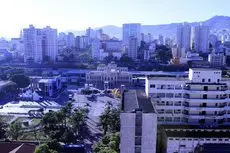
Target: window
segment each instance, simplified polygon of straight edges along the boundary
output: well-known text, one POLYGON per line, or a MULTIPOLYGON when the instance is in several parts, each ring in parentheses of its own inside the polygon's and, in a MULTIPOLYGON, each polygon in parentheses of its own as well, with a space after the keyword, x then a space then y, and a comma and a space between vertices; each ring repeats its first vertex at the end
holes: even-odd
POLYGON ((208 86, 204 86, 204 91, 208 91, 208 86))
POLYGON ((208 82, 211 82, 211 79, 208 79, 208 82))
POLYGON ((219 80, 221 79, 217 79, 217 82, 221 81, 219 80))
POLYGON ((207 99, 207 95, 205 93, 203 96, 203 99, 207 99))
POLYGON ((202 82, 205 82, 205 79, 202 79, 202 82))
POLYGON ((219 90, 219 87, 217 87, 217 90, 219 90))
POLYGON ((155 88, 155 84, 150 84, 150 88, 155 88))

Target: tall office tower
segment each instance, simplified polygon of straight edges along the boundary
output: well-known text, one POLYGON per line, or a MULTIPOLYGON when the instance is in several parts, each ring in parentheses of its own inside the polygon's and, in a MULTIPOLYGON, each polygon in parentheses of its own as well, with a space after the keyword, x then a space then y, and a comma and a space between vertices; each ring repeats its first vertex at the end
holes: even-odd
POLYGON ((24 47, 24 62, 30 61, 34 61, 36 63, 41 63, 43 61, 42 44, 42 35, 41 30, 36 29, 33 25, 30 25, 29 28, 27 28, 23 29, 24 47))
POLYGON ((136 60, 137 58, 137 52, 138 46, 138 42, 137 38, 133 37, 131 37, 129 38, 128 47, 128 57, 133 58, 131 59, 136 60))
POLYGON ((185 48, 186 50, 187 51, 191 49, 192 42, 191 33, 191 27, 188 23, 184 23, 177 27, 177 47, 180 48, 185 48))
POLYGON ((100 53, 101 43, 99 39, 96 38, 92 40, 92 58, 95 59, 99 59, 100 57, 100 53))
POLYGON ((145 34, 143 33, 141 33, 141 41, 145 41, 145 34))
POLYGON ((164 37, 161 35, 160 34, 158 40, 159 38, 159 43, 160 45, 164 45, 164 37))
POLYGON ((89 27, 90 28, 86 29, 86 34, 85 34, 87 37, 87 45, 91 45, 92 42, 95 37, 96 39, 96 32, 92 29, 89 27))
POLYGON ((80 36, 76 36, 75 40, 75 44, 76 48, 78 48, 79 50, 81 42, 81 37, 80 36))
POLYGON ((58 48, 57 39, 57 29, 52 29, 51 27, 47 26, 47 27, 42 29, 43 37, 42 45, 43 53, 44 54, 43 57, 45 56, 48 57, 48 60, 54 62, 56 62, 57 52, 57 46, 58 48))
POLYGON ((147 37, 147 41, 148 43, 152 41, 152 34, 150 33, 148 33, 147 37))
POLYGON ((210 51, 208 50, 209 48, 209 43, 208 38, 209 40, 209 35, 210 31, 208 26, 204 25, 198 25, 200 26, 196 26, 195 29, 195 33, 194 42, 195 46, 194 46, 196 51, 200 52, 204 52, 203 53, 210 51))
POLYGON ((218 37, 215 35, 213 34, 209 36, 209 42, 214 50, 215 49, 217 48, 218 37))
POLYGON ((122 111, 120 114, 120 120, 121 124, 120 133, 120 153, 156 153, 156 148, 157 126, 157 116, 150 100, 143 91, 139 90, 128 90, 123 93, 122 100, 122 111))
POLYGON ((67 41, 67 36, 64 32, 60 32, 58 35, 58 40, 62 40, 67 41))
POLYGON ((75 37, 73 33, 71 32, 69 32, 67 36, 67 40, 66 47, 69 48, 75 47, 75 37))
POLYGON ((96 38, 100 39, 100 41, 103 33, 103 29, 98 29, 96 32, 96 38))
POLYGON ((129 38, 132 37, 136 38, 138 43, 138 45, 140 45, 141 37, 141 24, 139 23, 131 23, 129 24, 123 24, 123 45, 126 49, 128 46, 129 42, 129 38))

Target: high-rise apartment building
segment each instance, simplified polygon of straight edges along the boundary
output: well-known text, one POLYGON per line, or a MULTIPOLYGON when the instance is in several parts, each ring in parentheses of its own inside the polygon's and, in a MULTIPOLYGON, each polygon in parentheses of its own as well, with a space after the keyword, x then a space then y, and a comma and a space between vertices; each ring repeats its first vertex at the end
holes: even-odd
POLYGON ((92 58, 95 59, 99 59, 100 57, 100 55, 101 43, 99 39, 96 38, 92 40, 92 58))
POLYGON ((158 40, 159 40, 159 44, 162 45, 164 45, 164 37, 161 35, 159 35, 158 40))
POLYGON ((226 125, 230 125, 230 116, 229 118, 230 110, 230 79, 222 77, 222 73, 221 70, 211 69, 203 69, 193 68, 189 70, 188 78, 184 77, 148 77, 146 80, 146 93, 148 97, 151 97, 152 102, 157 112, 158 116, 158 123, 163 124, 181 124, 213 126, 226 125))
POLYGON ((139 23, 131 23, 129 24, 123 24, 123 45, 127 48, 128 46, 130 37, 133 37, 137 39, 138 45, 140 44, 141 38, 141 24, 139 23))
POLYGON ((34 61, 35 63, 39 63, 43 62, 42 42, 42 33, 40 29, 36 29, 33 25, 30 25, 29 28, 23 29, 24 45, 25 49, 24 47, 25 54, 24 52, 24 62, 30 61, 34 61))
POLYGON ((42 47, 43 51, 43 56, 47 56, 49 61, 55 62, 56 61, 57 53, 57 29, 53 29, 48 26, 46 28, 42 29, 43 35, 43 49, 42 47))
POLYGON ((132 58, 134 60, 138 59, 137 58, 137 52, 138 46, 138 42, 137 38, 133 37, 131 37, 129 39, 128 46, 128 50, 127 54, 128 52, 128 57, 132 58))
POLYGON ((24 58, 24 62, 31 61, 35 62, 36 63, 41 63, 45 61, 46 57, 47 57, 49 61, 55 62, 56 61, 57 49, 57 30, 49 27, 47 27, 43 29, 37 29, 32 25, 30 25, 29 28, 27 28, 23 29, 24 39, 24 51, 25 49, 24 58))
POLYGON ((185 48, 186 51, 189 51, 191 48, 192 43, 191 32, 191 27, 188 23, 184 23, 177 27, 177 47, 180 48, 185 48))
POLYGON ((137 90, 130 90, 124 92, 122 98, 122 111, 120 114, 120 120, 121 124, 120 133, 120 152, 123 153, 156 153, 156 148, 157 126, 157 117, 155 113, 152 105, 150 99, 145 96, 147 95, 143 92, 145 91, 137 90))
POLYGON ((209 35, 210 31, 208 26, 204 25, 200 25, 195 27, 194 36, 195 34, 194 39, 194 49, 199 52, 207 53, 209 50, 209 35))
POLYGON ((67 36, 67 40, 66 45, 67 48, 72 48, 76 46, 75 44, 76 42, 75 41, 75 37, 73 33, 71 32, 69 32, 67 36))

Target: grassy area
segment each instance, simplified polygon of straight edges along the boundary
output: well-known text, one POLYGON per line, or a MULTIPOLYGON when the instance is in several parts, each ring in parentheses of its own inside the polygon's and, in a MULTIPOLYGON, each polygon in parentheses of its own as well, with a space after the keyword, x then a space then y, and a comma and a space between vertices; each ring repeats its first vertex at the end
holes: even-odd
POLYGON ((40 131, 36 131, 36 138, 35 136, 35 132, 28 132, 23 134, 20 138, 20 140, 36 141, 38 140, 41 141, 39 140, 46 141, 47 139, 47 138, 45 134, 42 130, 38 130, 40 131))
POLYGON ((36 126, 40 124, 41 120, 42 119, 35 119, 37 118, 33 119, 32 120, 30 124, 32 126, 36 126))
POLYGON ((16 122, 20 122, 21 123, 25 120, 29 118, 19 117, 14 121, 16 122))
POLYGON ((11 116, 1 116, 2 121, 4 122, 8 122, 15 117, 11 116))

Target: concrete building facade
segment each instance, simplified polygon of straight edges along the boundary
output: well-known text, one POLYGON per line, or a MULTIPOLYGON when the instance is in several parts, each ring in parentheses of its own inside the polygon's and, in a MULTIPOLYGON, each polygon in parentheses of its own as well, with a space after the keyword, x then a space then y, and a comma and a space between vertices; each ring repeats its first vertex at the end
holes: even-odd
POLYGON ((230 79, 221 77, 221 70, 211 69, 198 69, 194 68, 189 70, 189 74, 188 78, 184 77, 148 77, 146 80, 146 88, 145 90, 148 97, 151 97, 152 102, 156 109, 158 116, 158 122, 161 124, 178 124, 201 125, 210 125, 214 126, 225 125, 230 125, 230 96, 230 79))
POLYGON ((191 48, 192 43, 191 32, 191 27, 188 23, 184 23, 177 27, 177 47, 180 48, 185 48, 186 51, 189 51, 191 48))
POLYGON ((194 48, 196 51, 205 53, 209 52, 209 27, 205 25, 198 25, 200 26, 196 26, 195 29, 194 44, 194 48))
POLYGON ((145 91, 133 90, 128 90, 130 91, 126 91, 123 93, 122 102, 122 111, 120 114, 121 127, 120 130, 120 152, 123 153, 155 153, 156 151, 156 144, 157 122, 157 118, 152 105, 150 99, 147 98, 145 93, 143 92, 145 91))
POLYGON ((123 46, 126 48, 128 48, 129 44, 130 37, 133 37, 137 39, 138 45, 140 44, 141 38, 141 24, 139 23, 131 23, 129 24, 123 24, 123 37, 122 42, 123 40, 123 46))

